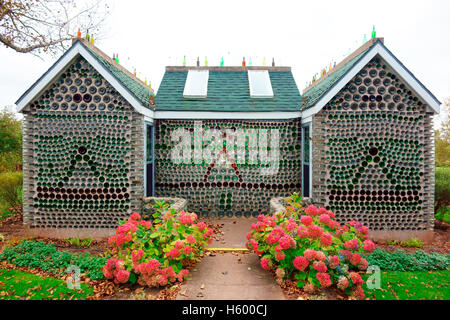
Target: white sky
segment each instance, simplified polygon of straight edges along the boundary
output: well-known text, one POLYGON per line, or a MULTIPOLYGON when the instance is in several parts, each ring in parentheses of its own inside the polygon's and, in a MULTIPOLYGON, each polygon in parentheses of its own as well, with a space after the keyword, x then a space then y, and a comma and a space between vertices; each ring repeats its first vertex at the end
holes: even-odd
MULTIPOLYGON (((385 44, 424 85, 442 102, 450 95, 450 1, 444 0, 410 1, 376 0, 369 1, 355 0, 327 1, 241 1, 230 0, 224 1, 187 1, 161 0, 157 1, 111 0, 113 12, 104 28, 107 32, 106 38, 96 41, 96 45, 108 54, 119 53, 120 62, 131 70, 135 67, 143 80, 147 77, 155 90, 159 85, 166 65, 181 65, 185 54, 189 65, 194 65, 198 55, 202 65, 206 55, 210 66, 219 65, 220 57, 224 57, 225 65, 240 65, 243 56, 252 59, 253 65, 260 65, 264 56, 269 65, 273 56, 277 65, 291 66, 299 89, 303 90, 307 81, 311 80, 312 76, 333 61, 339 61, 352 50, 360 46, 365 33, 370 38, 372 26, 376 26, 377 36, 385 38, 385 44)), ((13 104, 54 62, 55 58, 47 57, 43 60, 29 54, 21 54, 0 46, 0 107, 13 104)))

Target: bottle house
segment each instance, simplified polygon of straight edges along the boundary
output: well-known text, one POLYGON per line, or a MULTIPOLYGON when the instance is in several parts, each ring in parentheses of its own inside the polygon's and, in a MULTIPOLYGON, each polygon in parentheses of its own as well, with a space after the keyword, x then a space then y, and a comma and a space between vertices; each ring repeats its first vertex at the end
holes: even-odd
POLYGON ((222 217, 249 218, 269 213, 269 200, 297 192, 318 205, 333 211, 340 222, 356 220, 368 225, 373 239, 431 239, 434 222, 434 135, 432 119, 441 104, 386 47, 382 38, 372 38, 336 66, 325 69, 301 94, 289 67, 276 66, 273 58, 270 66, 254 66, 243 61, 241 66, 224 66, 223 57, 220 66, 197 65, 167 66, 158 93, 118 63, 118 57, 111 58, 85 39, 75 39, 71 48, 18 100, 17 105, 23 116, 24 223, 32 234, 59 236, 105 236, 112 233, 120 221, 141 208, 143 198, 147 196, 181 198, 188 200, 188 210, 205 217, 222 217))

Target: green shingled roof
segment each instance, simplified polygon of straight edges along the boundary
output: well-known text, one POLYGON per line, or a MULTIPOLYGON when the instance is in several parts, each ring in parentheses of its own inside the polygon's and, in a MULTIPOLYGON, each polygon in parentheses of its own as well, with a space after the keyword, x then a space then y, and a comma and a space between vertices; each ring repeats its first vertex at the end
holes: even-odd
POLYGON ((305 104, 301 110, 305 110, 315 105, 316 102, 343 77, 372 47, 371 46, 356 56, 331 74, 326 78, 308 90, 309 91, 304 92, 302 96, 305 102, 305 104))
POLYGON ((243 70, 239 71, 209 70, 208 92, 206 98, 197 99, 187 98, 183 98, 183 93, 188 71, 172 71, 168 70, 165 73, 155 98, 155 102, 157 110, 170 111, 240 111, 245 112, 268 111, 299 111, 301 104, 301 97, 291 71, 269 71, 274 97, 272 98, 254 98, 250 97, 248 77, 247 71, 243 70))
POLYGON ((154 109, 150 101, 150 96, 154 96, 154 95, 150 88, 142 84, 137 81, 115 66, 113 65, 112 60, 106 59, 87 46, 80 42, 86 49, 90 51, 93 55, 106 69, 110 71, 115 78, 144 106, 150 109, 154 109))

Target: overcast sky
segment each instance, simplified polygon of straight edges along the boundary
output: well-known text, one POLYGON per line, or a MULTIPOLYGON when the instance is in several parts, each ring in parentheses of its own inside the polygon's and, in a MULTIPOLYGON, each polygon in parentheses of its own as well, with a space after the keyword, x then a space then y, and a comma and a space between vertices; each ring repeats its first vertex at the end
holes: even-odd
MULTIPOLYGON (((329 1, 261 1, 228 0, 224 1, 165 1, 112 0, 112 13, 104 28, 108 33, 104 39, 96 41, 96 45, 108 54, 118 53, 121 63, 130 69, 135 67, 143 80, 148 79, 154 89, 158 88, 166 65, 181 65, 185 54, 189 65, 194 65, 198 55, 203 65, 206 55, 210 66, 218 64, 223 55, 226 65, 240 65, 243 55, 248 61, 251 56, 253 65, 261 65, 264 56, 270 65, 273 56, 277 65, 291 66, 299 89, 303 90, 307 81, 317 72, 334 61, 339 62, 346 55, 361 45, 365 33, 370 38, 372 26, 376 26, 377 36, 385 38, 385 44, 424 85, 441 101, 450 96, 450 0, 370 1, 355 0, 329 1)), ((43 60, 28 54, 21 54, 0 46, 0 106, 13 104, 57 59, 45 56, 43 60)))

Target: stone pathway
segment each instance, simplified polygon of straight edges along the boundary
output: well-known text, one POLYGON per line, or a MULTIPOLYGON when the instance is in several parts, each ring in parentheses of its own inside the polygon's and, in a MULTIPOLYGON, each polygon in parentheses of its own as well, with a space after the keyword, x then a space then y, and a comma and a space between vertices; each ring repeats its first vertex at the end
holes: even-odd
MULTIPOLYGON (((270 273, 264 270, 260 265, 258 256, 252 253, 228 252, 223 253, 219 252, 210 252, 191 272, 191 280, 187 281, 182 285, 176 300, 236 300, 240 299, 247 300, 284 300, 285 297, 281 289, 270 273)), ((250 225, 256 221, 253 219, 218 219, 211 222, 224 225, 222 229, 224 235, 217 241, 213 241, 209 248, 245 248, 246 234, 250 229, 250 225)))

